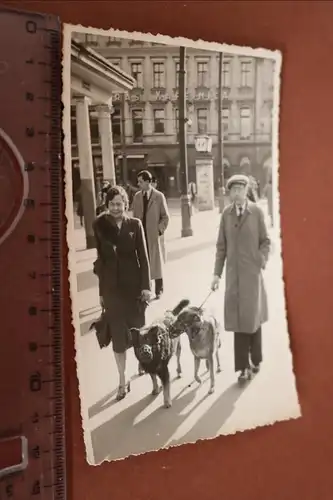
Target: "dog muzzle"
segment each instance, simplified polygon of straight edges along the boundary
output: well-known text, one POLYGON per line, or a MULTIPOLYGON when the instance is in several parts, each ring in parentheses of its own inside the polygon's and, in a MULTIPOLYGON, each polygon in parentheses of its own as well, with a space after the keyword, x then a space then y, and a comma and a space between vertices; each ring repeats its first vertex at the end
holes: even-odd
POLYGON ((151 346, 145 344, 139 348, 139 354, 140 360, 144 363, 148 363, 152 361, 153 359, 153 352, 151 346))

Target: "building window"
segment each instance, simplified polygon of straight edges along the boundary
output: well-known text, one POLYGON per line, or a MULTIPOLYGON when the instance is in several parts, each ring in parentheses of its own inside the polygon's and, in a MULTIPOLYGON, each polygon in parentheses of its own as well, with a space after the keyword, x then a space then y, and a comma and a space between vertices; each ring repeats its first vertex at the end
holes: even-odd
POLYGON ((77 145, 77 134, 76 121, 75 119, 71 119, 71 145, 77 145))
POLYGON ((117 46, 121 45, 122 41, 122 39, 117 37, 108 37, 107 41, 107 45, 119 45, 117 46))
POLYGON ((176 138, 177 142, 179 142, 179 109, 177 108, 175 108, 174 113, 175 126, 175 130, 176 138))
POLYGON ((197 109, 197 124, 198 134, 207 134, 208 130, 208 110, 205 108, 201 108, 197 109))
POLYGON ((114 143, 120 143, 121 141, 121 112, 119 107, 115 107, 113 112, 111 116, 112 124, 112 131, 113 139, 114 143))
POLYGON ((94 117, 90 116, 90 129, 91 141, 92 145, 99 145, 100 143, 100 137, 98 123, 98 119, 94 117))
POLYGON ((140 63, 132 63, 131 66, 131 73, 133 77, 136 81, 136 87, 143 88, 143 81, 142 64, 140 63))
POLYGON ((138 46, 142 46, 144 45, 144 41, 140 40, 135 40, 133 39, 129 41, 129 45, 133 46, 137 45, 138 46))
POLYGON ((251 61, 245 61, 241 62, 241 87, 250 87, 251 85, 251 61))
POLYGON ((133 142, 138 143, 142 143, 143 141, 143 111, 138 109, 134 110, 132 110, 132 118, 133 138, 133 142))
POLYGON ((165 88, 165 68, 164 63, 153 63, 153 87, 156 88, 165 88))
POLYGON ((179 132, 179 109, 177 108, 176 107, 174 111, 175 123, 175 130, 178 135, 179 132))
POLYGON ((121 65, 119 60, 115 60, 109 59, 108 60, 112 65, 118 67, 116 68, 121 68, 121 65))
POLYGON ((200 87, 208 87, 208 63, 206 62, 198 62, 197 65, 197 86, 200 87))
POLYGON ((231 86, 231 70, 230 72, 231 66, 230 61, 223 61, 222 70, 222 86, 225 87, 230 88, 231 86))
POLYGON ((177 62, 175 64, 175 87, 178 88, 179 86, 179 78, 180 64, 181 63, 177 62))
POLYGON ((250 138, 251 134, 251 111, 249 107, 242 107, 240 110, 240 134, 242 139, 246 139, 250 138))
POLYGON ((72 105, 71 108, 71 145, 77 145, 77 137, 76 118, 76 107, 72 105))
POLYGON ((222 111, 222 129, 223 137, 226 138, 228 137, 229 130, 229 126, 230 112, 229 108, 223 108, 222 111))
POLYGON ((165 113, 164 109, 155 109, 154 112, 154 133, 163 134, 165 131, 165 113))
POLYGON ((98 35, 90 34, 86 34, 85 37, 85 42, 88 46, 89 45, 97 46, 99 41, 99 37, 98 35))

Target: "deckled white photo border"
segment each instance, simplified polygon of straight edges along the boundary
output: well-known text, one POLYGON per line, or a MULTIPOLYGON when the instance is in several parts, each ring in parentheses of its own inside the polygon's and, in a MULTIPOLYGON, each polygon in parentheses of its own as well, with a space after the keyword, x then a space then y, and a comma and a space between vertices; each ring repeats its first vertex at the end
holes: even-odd
MULTIPOLYGON (((67 227, 66 232, 68 247, 68 260, 70 295, 72 306, 72 322, 75 334, 76 361, 80 399, 83 395, 80 383, 80 367, 84 366, 80 361, 80 351, 77 347, 77 342, 80 329, 76 267, 76 259, 74 235, 74 215, 72 195, 71 158, 71 147, 70 134, 65 132, 70 130, 70 107, 71 41, 73 33, 78 32, 95 35, 107 36, 166 44, 172 46, 183 46, 189 48, 199 48, 203 50, 254 57, 272 59, 275 63, 273 93, 272 140, 272 165, 274 226, 273 230, 274 236, 274 241, 278 243, 278 248, 274 246, 274 251, 280 254, 280 274, 283 286, 284 300, 285 305, 285 285, 283 278, 282 245, 280 214, 279 171, 279 134, 280 96, 282 61, 282 55, 280 51, 216 43, 204 41, 200 39, 196 41, 181 37, 172 37, 160 34, 156 35, 110 29, 106 30, 78 25, 64 24, 63 35, 63 61, 62 65, 63 87, 62 100, 64 108, 63 118, 65 171, 65 213, 67 220, 67 227)), ((87 460, 90 465, 99 465, 90 461, 89 456, 94 456, 90 434, 88 413, 84 410, 84 405, 80 404, 84 442, 85 443, 87 460)), ((299 411, 287 418, 299 418, 302 412, 299 405, 299 411)), ((291 366, 293 364, 291 349, 289 353, 291 366)), ((285 316, 287 320, 285 306, 285 316)))

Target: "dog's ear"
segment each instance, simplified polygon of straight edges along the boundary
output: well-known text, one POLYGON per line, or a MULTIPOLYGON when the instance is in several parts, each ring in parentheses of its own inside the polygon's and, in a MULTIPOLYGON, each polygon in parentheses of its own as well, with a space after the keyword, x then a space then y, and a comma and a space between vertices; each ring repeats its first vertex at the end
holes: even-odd
POLYGON ((136 333, 136 334, 140 333, 140 329, 138 328, 133 327, 128 330, 132 333, 136 333))
POLYGON ((154 343, 156 343, 158 339, 159 327, 157 326, 153 326, 148 332, 151 339, 154 343))
POLYGON ((131 328, 130 327, 129 331, 132 338, 136 338, 140 333, 140 329, 138 328, 133 328, 135 327, 131 328))

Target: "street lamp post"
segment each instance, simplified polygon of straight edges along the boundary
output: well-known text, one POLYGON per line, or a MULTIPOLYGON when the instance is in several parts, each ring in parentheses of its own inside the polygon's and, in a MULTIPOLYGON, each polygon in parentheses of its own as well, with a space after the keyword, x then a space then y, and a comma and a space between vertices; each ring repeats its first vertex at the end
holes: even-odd
POLYGON ((186 125, 187 121, 186 112, 186 78, 185 63, 186 51, 185 47, 180 47, 179 82, 179 135, 180 157, 180 173, 181 195, 181 213, 182 223, 181 236, 184 237, 193 236, 193 231, 191 225, 191 201, 188 192, 188 173, 187 152, 187 148, 186 125))
POLYGON ((127 156, 126 147, 126 128, 125 109, 126 99, 125 94, 124 92, 121 96, 121 138, 122 160, 122 173, 121 177, 124 184, 125 185, 127 184, 128 180, 127 156))
POLYGON ((219 210, 222 214, 224 207, 224 175, 223 152, 223 115, 222 117, 223 109, 223 83, 222 79, 223 57, 222 51, 219 55, 219 75, 218 81, 219 81, 218 104, 218 163, 220 167, 221 171, 221 179, 219 202, 219 210))

